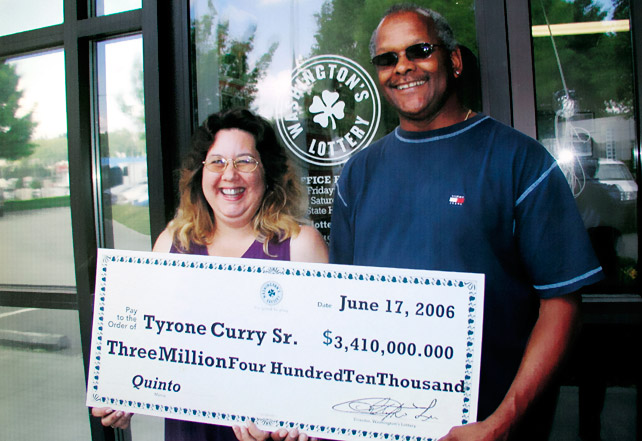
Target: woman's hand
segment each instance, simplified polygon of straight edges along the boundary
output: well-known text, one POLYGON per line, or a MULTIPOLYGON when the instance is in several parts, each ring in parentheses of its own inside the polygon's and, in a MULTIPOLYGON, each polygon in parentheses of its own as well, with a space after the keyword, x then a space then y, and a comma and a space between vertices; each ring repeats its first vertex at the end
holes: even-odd
POLYGON ((310 438, 304 433, 300 433, 296 428, 289 431, 285 429, 281 429, 277 431, 273 432, 264 431, 260 429, 253 423, 249 422, 247 426, 234 426, 233 430, 236 436, 239 441, 265 441, 269 440, 274 441, 319 441, 315 438, 310 438))
POLYGON ((92 408, 91 412, 93 416, 101 418, 101 423, 105 426, 109 426, 115 428, 125 429, 129 427, 131 418, 134 413, 130 413, 122 411, 114 411, 113 409, 105 407, 106 408, 92 408))

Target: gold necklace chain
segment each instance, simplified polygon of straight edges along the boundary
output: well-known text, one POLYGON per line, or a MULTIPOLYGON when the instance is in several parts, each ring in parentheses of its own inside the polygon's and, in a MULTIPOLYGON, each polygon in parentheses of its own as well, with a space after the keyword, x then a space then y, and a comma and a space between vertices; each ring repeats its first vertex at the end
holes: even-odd
POLYGON ((466 121, 469 117, 471 115, 472 109, 469 109, 465 117, 464 121, 466 121))

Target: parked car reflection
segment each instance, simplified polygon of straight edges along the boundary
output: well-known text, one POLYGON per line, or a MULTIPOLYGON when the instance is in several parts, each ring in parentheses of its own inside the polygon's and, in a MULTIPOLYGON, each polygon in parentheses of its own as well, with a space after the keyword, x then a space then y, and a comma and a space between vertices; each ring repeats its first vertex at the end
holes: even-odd
POLYGON ((584 187, 577 199, 578 207, 587 228, 606 226, 614 228, 621 233, 634 232, 636 227, 636 219, 637 185, 626 164, 620 161, 607 159, 591 159, 582 160, 583 171, 586 178, 584 187))
POLYGON ((637 200, 637 195, 638 187, 632 175, 625 164, 621 161, 605 159, 599 159, 596 172, 595 177, 601 184, 610 186, 608 190, 612 192, 612 197, 619 200, 620 202, 633 201, 637 200))
POLYGON ((148 182, 142 182, 133 185, 125 184, 118 185, 106 190, 105 193, 110 196, 112 205, 121 204, 129 204, 141 206, 148 206, 149 199, 148 194, 148 182))

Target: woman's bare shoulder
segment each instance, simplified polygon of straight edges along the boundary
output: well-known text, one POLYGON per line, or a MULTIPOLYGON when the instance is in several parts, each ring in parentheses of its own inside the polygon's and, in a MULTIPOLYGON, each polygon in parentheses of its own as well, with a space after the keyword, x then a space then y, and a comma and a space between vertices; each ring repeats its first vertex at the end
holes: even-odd
POLYGON ((153 247, 153 252, 164 252, 166 253, 170 251, 173 241, 173 232, 169 228, 165 228, 158 237, 153 247))
POLYGON ((320 233, 313 226, 302 225, 299 234, 291 239, 291 260, 295 261, 307 262, 328 263, 328 248, 326 243, 320 233))

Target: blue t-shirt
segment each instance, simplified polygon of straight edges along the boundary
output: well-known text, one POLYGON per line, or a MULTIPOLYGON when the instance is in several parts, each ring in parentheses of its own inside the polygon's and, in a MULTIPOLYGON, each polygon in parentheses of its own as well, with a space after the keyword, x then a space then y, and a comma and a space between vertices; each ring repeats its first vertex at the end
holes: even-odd
POLYGON ((332 263, 433 270, 484 273, 486 278, 480 397, 478 417, 482 419, 492 413, 502 400, 516 373, 529 335, 537 318, 539 298, 549 298, 570 293, 602 278, 601 269, 592 248, 565 177, 550 154, 540 144, 523 134, 487 116, 478 115, 468 120, 445 128, 427 132, 408 132, 398 128, 352 158, 345 167, 337 184, 333 209, 330 242, 330 259, 332 263))

